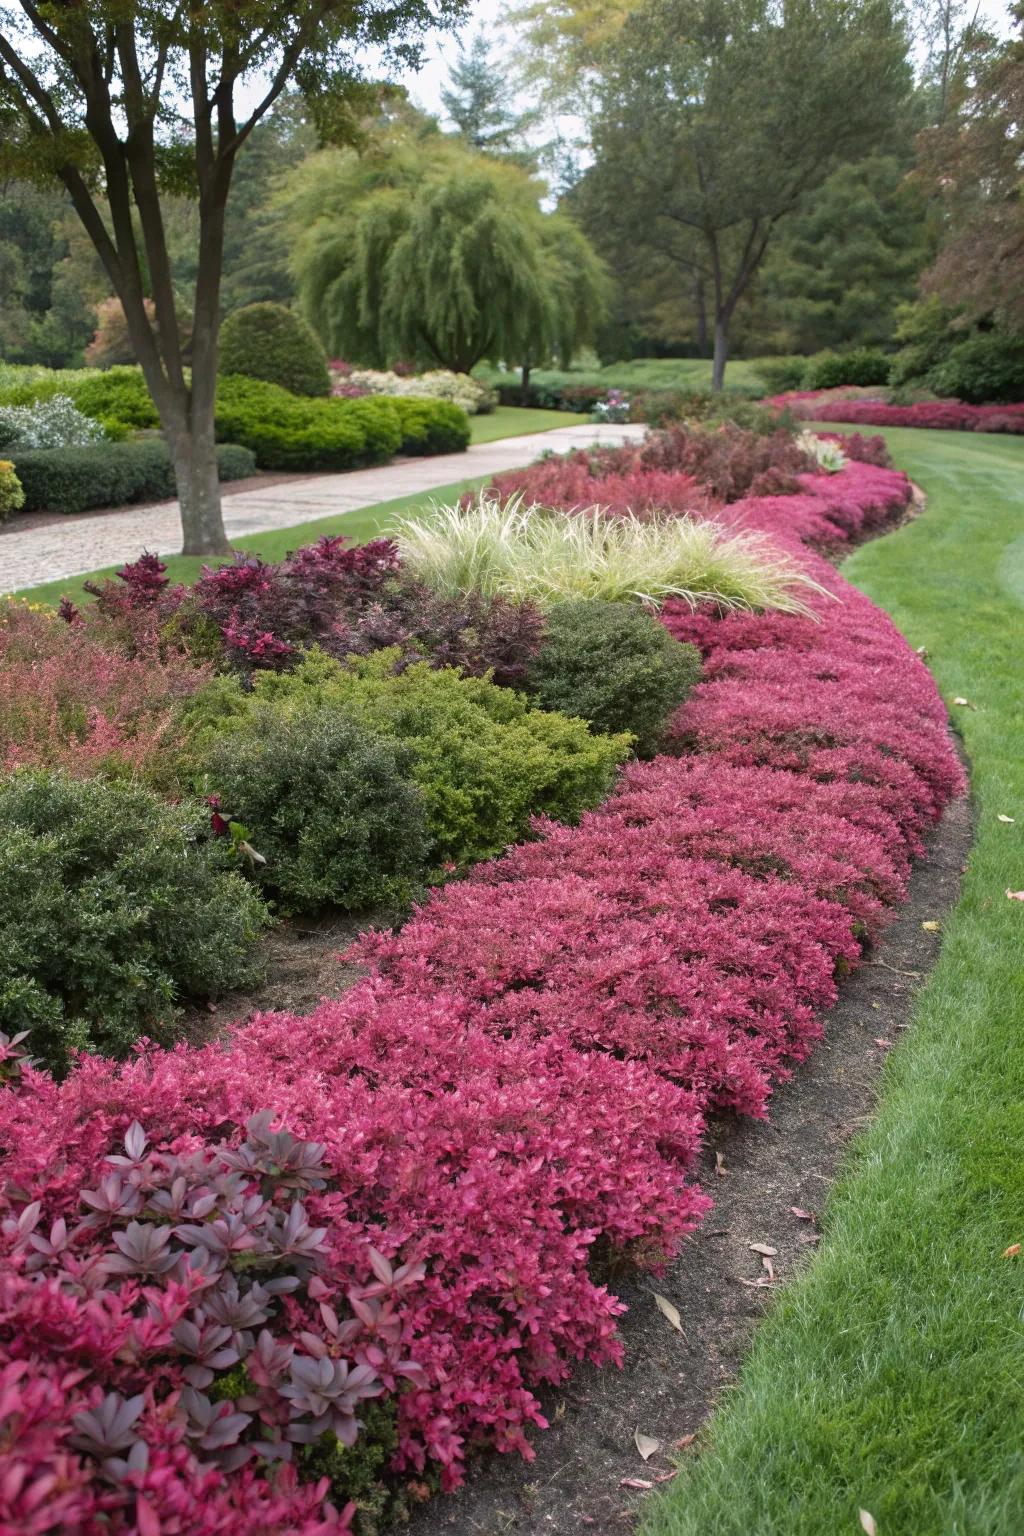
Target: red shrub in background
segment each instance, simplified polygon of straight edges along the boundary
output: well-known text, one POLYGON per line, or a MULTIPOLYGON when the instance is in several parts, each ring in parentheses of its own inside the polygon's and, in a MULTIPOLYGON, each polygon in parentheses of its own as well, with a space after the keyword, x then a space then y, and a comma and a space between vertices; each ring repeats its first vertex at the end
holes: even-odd
POLYGON ((971 405, 955 400, 922 401, 907 405, 892 405, 878 399, 854 398, 825 391, 799 391, 773 396, 766 403, 788 411, 800 419, 880 426, 896 426, 1018 434, 1024 433, 1024 404, 986 405, 971 405))
POLYGON ((636 449, 629 448, 600 452, 577 451, 563 456, 550 456, 523 470, 513 471, 495 477, 491 485, 502 497, 521 493, 528 502, 564 508, 585 507, 598 503, 614 512, 631 512, 642 518, 652 511, 706 515, 712 505, 708 494, 691 476, 659 470, 647 470, 638 465, 636 449))
POLYGON ((174 705, 201 687, 210 673, 180 658, 128 657, 101 644, 98 635, 77 621, 68 624, 13 602, 0 608, 0 770, 8 772, 21 765, 61 767, 77 776, 89 776, 113 760, 135 768, 149 758, 171 723, 174 705))
MULTIPOLYGON (((264 1014, 204 1050, 147 1051, 127 1066, 86 1059, 60 1086, 0 1051, 0 1146, 5 1156, 0 1294, 0 1366, 10 1470, 0 1485, 0 1520, 31 1532, 57 1513, 69 1529, 118 1532, 241 1531, 241 1509, 254 1532, 315 1531, 325 1489, 250 1461, 255 1417, 281 1438, 305 1406, 343 1415, 359 1403, 348 1373, 365 1365, 397 1419, 396 1473, 440 1465, 444 1487, 458 1482, 466 1449, 486 1443, 530 1454, 523 1431, 541 1419, 533 1389, 564 1377, 573 1359, 616 1360, 618 1303, 587 1269, 594 1244, 652 1264, 669 1255, 709 1202, 686 1178, 707 1112, 722 1106, 762 1116, 771 1090, 812 1047, 837 984, 904 894, 911 853, 963 779, 933 682, 893 625, 819 559, 806 556, 823 588, 815 618, 663 610, 667 628, 704 651, 706 674, 672 724, 681 752, 629 768, 616 795, 573 828, 541 822, 537 838, 434 894, 397 935, 366 935, 353 950, 371 975, 306 1019, 264 1014), (170 1226, 133 1207, 139 1158, 111 1165, 133 1120, 150 1135, 160 1168, 199 1167, 215 1199, 182 1225, 197 1230, 227 1201, 216 1280, 222 1297, 199 1322, 205 1276, 177 1252, 161 1267, 170 1226), (265 1174, 245 1147, 248 1118, 267 1107, 302 1144, 302 1254, 275 1238, 285 1206, 267 1216, 265 1174), (253 1299, 252 1236, 273 1279, 299 1275, 296 1289, 253 1299), (181 1387, 195 1367, 212 1370, 215 1419, 181 1387), (220 1349, 252 1359, 256 1391, 229 1383, 220 1349), (241 1183, 222 1189, 208 1171, 226 1158, 241 1183), (121 1401, 138 1399, 138 1414, 118 1433, 121 1401), (119 1448, 104 1458, 93 1421, 119 1448)), ((910 493, 905 477, 860 461, 833 476, 803 475, 799 495, 755 497, 728 507, 729 519, 786 538, 833 545, 900 516, 910 493)), ((189 1173, 177 1199, 196 1200, 189 1173)))

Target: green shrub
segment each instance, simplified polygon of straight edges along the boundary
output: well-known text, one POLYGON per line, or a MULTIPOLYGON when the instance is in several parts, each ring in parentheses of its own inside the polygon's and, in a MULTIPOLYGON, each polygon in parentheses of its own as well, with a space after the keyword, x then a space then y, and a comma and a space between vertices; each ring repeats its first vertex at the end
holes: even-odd
POLYGON ((398 415, 402 431, 401 453, 409 456, 438 454, 463 451, 470 445, 471 429, 468 416, 460 407, 445 401, 407 397, 395 397, 390 400, 398 415))
POLYGON ((229 847, 210 839, 206 809, 195 805, 168 806, 139 784, 71 780, 55 774, 21 772, 0 784, 0 1027, 7 1033, 28 1029, 30 1052, 52 1069, 63 1070, 74 1048, 124 1056, 140 1035, 171 1039, 181 998, 206 995, 256 980, 253 945, 268 919, 262 900, 228 865, 229 847))
POLYGON ((0 524, 24 506, 25 499, 24 490, 11 461, 0 458, 0 524))
POLYGON ((867 387, 886 384, 889 379, 891 360, 888 355, 877 349, 865 347, 841 353, 824 353, 808 362, 803 379, 803 388, 810 390, 828 389, 846 386, 855 387, 867 387))
POLYGON ((196 745, 199 772, 205 774, 205 785, 220 797, 224 815, 245 826, 247 840, 266 863, 258 866, 258 879, 289 910, 313 910, 330 904, 352 911, 407 904, 425 865, 427 846, 423 799, 411 776, 412 754, 407 748, 372 733, 352 718, 311 704, 290 711, 259 695, 246 697, 232 680, 222 679, 205 703, 205 716, 216 715, 215 699, 226 708, 219 728, 202 731, 196 745))
POLYGON ((693 646, 676 641, 654 617, 642 609, 616 603, 586 600, 559 604, 549 613, 542 647, 529 675, 530 690, 544 708, 585 719, 599 732, 632 732, 639 756, 651 756, 658 750, 669 715, 682 703, 700 677, 701 657, 693 646))
POLYGON ((1011 336, 995 331, 978 331, 955 344, 944 361, 931 368, 926 377, 927 386, 939 396, 958 399, 971 404, 1014 403, 1024 400, 1024 338, 1011 336))
POLYGON ((362 456, 363 463, 373 464, 389 461, 400 449, 403 442, 403 430, 400 416, 393 399, 368 397, 352 399, 344 402, 347 418, 360 426, 364 434, 365 444, 362 456))
POLYGON ((771 395, 800 390, 808 367, 808 359, 800 356, 782 356, 775 358, 759 359, 755 365, 758 378, 762 381, 765 395, 771 395))
MULTIPOLYGON (((250 693, 235 679, 217 679, 186 705, 185 717, 201 761, 208 755, 206 745, 241 731, 248 737, 257 718, 269 738, 297 719, 344 720, 393 744, 423 794, 429 843, 426 855, 437 873, 444 864, 464 865, 496 854, 527 832, 532 814, 541 813, 570 822, 609 793, 617 765, 629 754, 629 736, 594 737, 582 722, 532 708, 521 695, 485 680, 419 663, 396 675, 397 650, 384 650, 365 658, 351 657, 345 667, 317 650, 310 653, 293 673, 257 673, 250 693)), ((314 798, 305 805, 307 821, 320 826, 330 819, 314 798)), ((244 817, 261 852, 259 825, 244 817)))
POLYGON ((259 302, 234 311, 224 321, 220 335, 220 372, 224 375, 239 375, 276 384, 296 395, 312 397, 326 397, 331 389, 325 350, 306 321, 295 312, 274 302, 259 302))
POLYGON ((78 410, 100 423, 113 433, 159 427, 159 417, 140 368, 122 365, 96 374, 87 374, 73 383, 67 392, 78 410))
MULTIPOLYGON (((105 443, 75 448, 17 451, 11 456, 25 492, 25 511, 46 511, 73 514, 91 509, 173 497, 176 489, 170 455, 163 441, 156 438, 145 441, 105 443)), ((231 443, 217 448, 218 467, 221 481, 244 478, 255 472, 255 458, 249 451, 231 443)))

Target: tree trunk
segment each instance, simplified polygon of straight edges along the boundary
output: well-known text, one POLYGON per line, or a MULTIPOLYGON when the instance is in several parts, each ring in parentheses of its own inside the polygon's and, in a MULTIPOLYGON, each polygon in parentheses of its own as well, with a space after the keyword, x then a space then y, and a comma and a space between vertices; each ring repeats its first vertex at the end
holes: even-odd
POLYGON ((529 405, 529 395, 531 367, 528 363, 521 366, 521 385, 520 398, 521 404, 524 408, 529 405))
POLYGON ((175 475, 183 533, 182 553, 188 555, 222 554, 230 549, 223 523, 212 410, 202 413, 203 420, 193 409, 189 423, 168 435, 175 475))
POLYGON ((716 316, 715 322, 712 385, 713 391, 719 392, 723 389, 725 371, 728 352, 728 328, 729 316, 720 312, 716 316))
POLYGON ((694 299, 697 323, 697 338, 698 355, 704 358, 707 354, 708 346, 707 308, 702 277, 698 274, 694 280, 694 299))

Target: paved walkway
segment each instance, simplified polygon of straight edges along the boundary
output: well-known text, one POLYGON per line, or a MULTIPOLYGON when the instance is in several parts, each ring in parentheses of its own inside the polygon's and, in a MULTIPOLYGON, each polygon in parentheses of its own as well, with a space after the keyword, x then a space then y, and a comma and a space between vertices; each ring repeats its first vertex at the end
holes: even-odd
MULTIPOLYGON (((275 529, 285 528, 422 492, 425 496, 438 487, 527 465, 544 452, 560 453, 597 443, 616 444, 641 438, 646 428, 639 425, 606 426, 585 423, 471 446, 467 452, 418 459, 340 474, 327 474, 226 495, 223 502, 225 527, 230 540, 275 529)), ((177 501, 169 501, 101 516, 75 515, 48 526, 18 531, 16 522, 0 535, 0 593, 16 591, 46 582, 65 579, 137 557, 143 548, 160 553, 177 552, 182 541, 177 501)))

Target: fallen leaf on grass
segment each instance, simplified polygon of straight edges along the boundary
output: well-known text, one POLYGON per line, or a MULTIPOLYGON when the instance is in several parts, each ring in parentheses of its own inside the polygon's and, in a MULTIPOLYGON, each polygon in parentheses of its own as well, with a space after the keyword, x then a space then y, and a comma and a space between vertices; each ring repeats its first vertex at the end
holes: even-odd
POLYGON ((637 1428, 634 1434, 634 1442, 639 1453, 645 1462, 661 1449, 661 1443, 658 1439, 644 1434, 637 1428))
POLYGON ((1008 889, 1007 888, 1006 895, 1008 899, 1019 901, 1024 901, 1024 890, 1013 891, 1008 889))
POLYGON ((859 1511, 859 1520, 862 1528, 867 1536, 877 1536, 877 1526, 874 1517, 866 1510, 862 1508, 859 1511))
POLYGON ((771 1258, 777 1256, 778 1249, 770 1245, 757 1242, 752 1242, 748 1244, 748 1248, 759 1255, 771 1258))
POLYGON ((676 1478, 678 1474, 678 1469, 672 1469, 672 1470, 656 1475, 653 1481, 656 1484, 664 1484, 676 1478))
POLYGON ((677 1308, 664 1296, 658 1293, 653 1293, 656 1306, 669 1323, 671 1327, 681 1334, 683 1333, 680 1314, 677 1308))
POLYGON ((696 1433, 690 1433, 681 1437, 674 1442, 674 1449, 684 1449, 693 1444, 696 1439, 696 1433))
POLYGON ((1001 1256, 1004 1258, 1017 1256, 1021 1251, 1022 1244, 1018 1242, 1007 1247, 1003 1252, 1001 1256))
POLYGON ((997 816, 998 821, 1005 824, 1015 824, 1015 818, 999 813, 997 816))
POLYGON ((923 658, 927 657, 929 653, 928 652, 926 646, 922 645, 916 648, 916 654, 923 658))
POLYGON ((936 920, 923 921, 921 926, 924 931, 931 932, 937 932, 941 931, 941 923, 936 920))
POLYGON ((973 709, 977 709, 977 706, 965 697, 955 697, 953 701, 954 705, 973 709))
POLYGON ((651 1481, 638 1478, 628 1477, 620 1479, 619 1486, 623 1488, 642 1490, 649 1490, 654 1486, 651 1481))
POLYGON ((789 1207, 791 1213, 799 1220, 804 1221, 814 1221, 813 1213, 796 1206, 789 1207))

